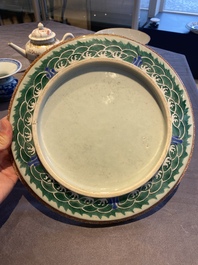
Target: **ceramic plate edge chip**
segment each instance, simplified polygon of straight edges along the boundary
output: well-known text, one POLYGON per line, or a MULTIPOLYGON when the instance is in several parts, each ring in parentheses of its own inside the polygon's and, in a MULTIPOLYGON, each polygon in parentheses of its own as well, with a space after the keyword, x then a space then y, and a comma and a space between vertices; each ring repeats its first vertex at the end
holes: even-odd
MULTIPOLYGON (((157 172, 165 158, 171 142, 172 133, 171 118, 167 103, 162 93, 158 88, 156 84, 150 77, 146 75, 137 67, 130 63, 119 61, 121 60, 94 58, 75 63, 69 66, 65 69, 59 72, 46 86, 39 98, 36 105, 33 117, 33 121, 32 125, 33 129, 33 137, 37 153, 42 163, 45 168, 53 178, 65 187, 75 192, 88 196, 101 198, 108 197, 113 197, 122 195, 132 191, 138 188, 144 184, 157 172), (78 114, 77 112, 70 123, 70 120, 74 110, 70 113, 71 106, 67 109, 69 118, 64 118, 64 112, 67 110, 65 104, 69 104, 66 97, 63 103, 63 109, 56 115, 52 114, 54 122, 56 126, 49 127, 53 122, 49 116, 50 109, 46 114, 45 118, 41 118, 48 101, 51 102, 54 94, 56 95, 59 88, 61 78, 64 79, 62 96, 58 101, 60 102, 64 95, 68 83, 71 78, 71 83, 80 75, 90 73, 96 74, 99 70, 103 71, 117 71, 124 72, 123 75, 127 75, 129 79, 136 78, 138 83, 144 86, 143 90, 147 90, 154 100, 156 105, 158 106, 152 114, 152 122, 150 119, 148 126, 145 127, 141 125, 143 132, 141 137, 141 141, 136 141, 141 145, 145 145, 144 149, 138 146, 137 150, 141 150, 141 152, 145 154, 139 154, 138 151, 133 156, 131 160, 136 161, 135 166, 138 169, 126 177, 121 178, 125 171, 122 167, 123 161, 118 169, 121 173, 118 177, 114 169, 115 164, 119 164, 119 158, 112 166, 110 161, 108 165, 108 170, 103 170, 103 176, 101 175, 95 180, 95 175, 99 169, 95 166, 92 170, 92 164, 98 164, 98 159, 101 168, 108 163, 104 159, 104 153, 108 158, 108 153, 110 153, 112 146, 110 148, 106 148, 107 144, 105 136, 109 130, 109 127, 117 127, 112 120, 119 115, 119 113, 111 115, 108 121, 108 128, 102 134, 102 140, 104 137, 104 145, 101 139, 101 134, 95 138, 97 139, 93 144, 89 143, 90 135, 90 130, 92 130, 92 125, 88 133, 85 131, 85 135, 77 148, 74 158, 75 162, 75 166, 72 165, 72 170, 70 169, 68 174, 67 165, 65 168, 62 164, 70 164, 69 160, 72 155, 74 147, 72 145, 72 150, 68 151, 69 155, 65 156, 66 155, 69 144, 61 151, 62 155, 59 154, 61 147, 58 148, 58 152, 54 151, 60 142, 62 146, 70 140, 65 136, 70 127, 78 128, 70 134, 71 138, 76 138, 72 141, 74 146, 78 140, 84 132, 84 128, 73 125, 76 123, 75 118, 78 114), (91 146, 98 143, 96 142, 100 141, 98 149, 89 147, 98 153, 102 144, 103 147, 100 156, 96 156, 97 161, 94 161, 95 153, 91 153, 83 164, 87 171, 92 173, 82 173, 83 169, 81 165, 82 156, 86 156, 84 149, 90 144, 91 146), (162 121, 164 133, 160 131, 154 135, 154 126, 160 127, 162 121), (156 144, 152 144, 152 139, 150 143, 146 143, 150 137, 153 137, 156 144), (143 161, 140 169, 136 165, 140 159, 143 161), (160 113, 160 119, 158 123, 153 120, 158 118, 158 110, 160 113), (72 176, 73 171, 77 172, 74 175, 75 181, 70 176, 70 171, 72 176), (49 131, 53 133, 52 138, 50 138, 49 131), (59 170, 59 165, 57 161, 62 161, 59 170), (60 123, 55 122, 60 117, 60 123), (60 134, 57 134, 58 130, 62 130, 60 134), (80 157, 76 155, 82 151, 80 157), (69 119, 68 124, 64 121, 69 119), (62 160, 62 156, 67 157, 62 160), (80 169, 76 169, 76 164, 80 169), (50 146, 52 145, 51 149, 47 147, 50 146), (96 68, 96 72, 92 70, 96 68), (153 148, 155 150, 148 151, 153 148), (137 161, 135 159, 140 156, 137 161), (48 129, 43 129, 48 126, 48 129), (86 142, 83 141, 85 137, 86 142), (105 180, 110 179, 109 182, 105 180)), ((135 122, 130 122, 133 126, 128 129, 131 130, 131 134, 125 147, 123 157, 126 153, 130 155, 133 151, 128 152, 129 145, 135 138, 139 139, 140 136, 135 137, 132 136, 136 130, 137 124, 142 122, 143 118, 140 113, 141 109, 144 116, 149 112, 149 99, 143 92, 140 97, 146 97, 143 103, 147 109, 145 112, 142 107, 138 114, 138 107, 135 115, 131 115, 130 110, 126 110, 125 116, 132 116, 135 122), (134 117, 138 117, 137 121, 134 117)), ((94 91, 94 98, 101 96, 96 92, 105 89, 105 98, 107 92, 108 103, 109 101, 110 93, 113 99, 112 92, 112 87, 108 92, 107 87, 111 79, 111 75, 104 85, 103 83, 101 88, 97 87, 94 91)), ((121 133, 126 136, 116 139, 114 145, 118 142, 118 146, 123 146, 127 137, 122 129, 121 133)), ((104 123, 104 115, 98 116, 97 124, 102 118, 101 125, 96 133, 103 129, 104 123)), ((100 113, 103 104, 106 114, 107 102, 104 105, 102 97, 99 111, 100 113)), ((137 89, 130 83, 128 84, 131 85, 130 90, 141 90, 139 87, 137 89)), ((76 99, 74 103, 76 112, 79 104, 76 99)), ((76 87, 74 87, 70 93, 69 91, 67 97, 69 97, 71 93, 75 93, 76 87)), ((58 102, 54 102, 53 106, 57 109, 59 105, 58 102)), ((96 85, 90 84, 90 87, 86 88, 86 90, 90 90, 96 85)), ((134 162, 130 162, 129 166, 126 162, 126 166, 132 167, 134 162)), ((111 135, 115 134, 114 130, 110 130, 111 135)), ((83 101, 83 94, 78 100, 83 101)), ((115 105, 114 112, 117 112, 117 105, 115 105)), ((93 118, 97 117, 98 108, 93 118)), ((113 73, 113 81, 117 73, 113 73)), ((89 122, 89 118, 85 123, 92 123, 95 121, 89 122)), ((132 96, 134 101, 135 93, 130 95, 132 96)), ((92 96, 90 104, 92 104, 93 100, 92 96)), ((84 117, 84 113, 81 117, 82 120, 84 117)), ((87 154, 90 150, 86 149, 87 154)), ((90 111, 96 111, 90 108, 90 111)), ((133 104, 129 101, 130 106, 133 104)), ((83 112, 82 106, 80 111, 83 112)), ((91 121, 93 115, 91 113, 91 121)), ((126 157, 122 161, 127 160, 126 157)), ((126 100, 125 105, 128 104, 126 100)), ((95 105, 98 101, 98 98, 97 99, 95 105)), ((100 78, 102 79, 102 73, 100 78)), ((139 132, 139 127, 137 133, 139 132)))
POLYGON ((16 169, 20 176, 21 181, 32 193, 36 198, 55 211, 65 216, 82 222, 95 223, 112 223, 134 218, 148 211, 167 197, 181 181, 190 162, 194 145, 195 129, 193 113, 191 103, 187 91, 180 78, 175 71, 165 59, 157 53, 151 49, 135 42, 118 36, 104 35, 87 35, 70 40, 66 43, 61 43, 44 54, 30 66, 17 87, 10 102, 8 117, 13 127, 13 133, 12 152, 16 169), (95 58, 100 57, 117 59, 135 64, 147 75, 147 74, 155 81, 165 97, 171 114, 173 131, 171 144, 164 162, 155 176, 144 185, 138 189, 122 196, 110 198, 98 198, 82 196, 65 188, 49 176, 41 164, 37 156, 32 136, 32 117, 37 99, 47 83, 60 69, 65 68, 76 61, 80 61, 89 58, 95 58))

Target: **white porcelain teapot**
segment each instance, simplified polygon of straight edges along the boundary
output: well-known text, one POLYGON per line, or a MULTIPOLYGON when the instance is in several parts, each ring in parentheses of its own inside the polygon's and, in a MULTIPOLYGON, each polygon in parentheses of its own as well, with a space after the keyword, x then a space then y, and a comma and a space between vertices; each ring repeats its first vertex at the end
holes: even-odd
POLYGON ((24 49, 21 48, 13 43, 9 43, 7 44, 29 60, 31 62, 35 59, 41 54, 50 48, 54 45, 65 40, 69 38, 73 38, 75 36, 71 33, 66 33, 63 37, 61 41, 60 41, 56 38, 56 34, 48 28, 44 27, 43 23, 38 23, 38 28, 34 29, 30 35, 29 36, 29 40, 26 44, 24 49))

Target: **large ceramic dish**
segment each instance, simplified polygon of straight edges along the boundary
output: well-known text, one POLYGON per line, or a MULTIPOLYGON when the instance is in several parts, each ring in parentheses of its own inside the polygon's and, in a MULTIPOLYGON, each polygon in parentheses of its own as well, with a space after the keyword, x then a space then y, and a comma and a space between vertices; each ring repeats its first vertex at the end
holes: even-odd
POLYGON ((123 195, 138 188, 147 182, 157 171, 164 160, 171 142, 172 132, 171 118, 167 103, 162 93, 154 82, 137 67, 130 63, 112 59, 90 58, 71 65, 60 71, 48 83, 37 101, 33 117, 33 138, 37 152, 42 164, 53 178, 65 187, 76 192, 90 197, 107 198, 123 195))
POLYGON ((175 72, 166 61, 150 49, 136 42, 121 37, 108 35, 91 35, 80 37, 58 45, 46 53, 38 60, 34 62, 26 73, 15 91, 10 105, 9 118, 13 127, 14 132, 13 137, 12 150, 17 170, 21 175, 21 180, 38 198, 57 211, 67 216, 90 222, 112 222, 134 217, 148 210, 159 202, 169 194, 180 181, 188 165, 193 147, 194 135, 194 128, 193 115, 190 102, 185 88, 175 72), (102 198, 88 197, 77 193, 66 188, 49 175, 47 171, 40 161, 37 154, 32 132, 34 112, 39 98, 42 94, 45 88, 56 75, 72 64, 89 58, 108 58, 128 62, 133 64, 156 83, 159 89, 164 95, 171 115, 172 123, 172 140, 164 161, 157 172, 150 180, 140 187, 123 195, 110 198, 102 198))
POLYGON ((150 36, 147 34, 141 31, 133 29, 127 28, 108 28, 96 32, 95 34, 107 34, 118 35, 124 37, 126 37, 130 39, 138 42, 142 44, 148 44, 150 41, 150 36))

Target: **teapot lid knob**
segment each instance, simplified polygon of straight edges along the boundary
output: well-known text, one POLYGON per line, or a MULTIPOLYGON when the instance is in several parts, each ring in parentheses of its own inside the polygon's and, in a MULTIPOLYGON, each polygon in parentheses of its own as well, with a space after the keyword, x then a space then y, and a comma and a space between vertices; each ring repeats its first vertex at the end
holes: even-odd
POLYGON ((48 28, 45 28, 43 24, 40 22, 39 24, 38 22, 38 27, 32 31, 33 32, 29 35, 29 39, 35 41, 44 41, 49 40, 55 37, 57 35, 48 28))
POLYGON ((44 25, 40 22, 38 25, 39 30, 43 30, 44 29, 44 25))

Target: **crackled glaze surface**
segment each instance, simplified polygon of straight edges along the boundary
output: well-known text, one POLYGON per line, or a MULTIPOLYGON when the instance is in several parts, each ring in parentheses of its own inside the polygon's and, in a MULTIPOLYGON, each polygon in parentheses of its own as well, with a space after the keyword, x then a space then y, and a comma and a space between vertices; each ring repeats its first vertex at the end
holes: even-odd
POLYGON ((163 95, 156 84, 137 67, 130 63, 111 59, 92 58, 87 60, 83 60, 70 66, 56 74, 46 86, 37 102, 33 118, 33 139, 35 143, 37 153, 43 165, 52 177, 65 187, 80 194, 93 197, 113 197, 125 194, 145 184, 157 171, 163 162, 171 142, 172 130, 171 118, 168 107, 163 95))
POLYGON ((164 60, 151 50, 144 46, 132 41, 117 37, 107 36, 86 36, 61 44, 41 57, 41 59, 34 63, 25 76, 19 86, 12 100, 10 112, 10 118, 14 131, 12 150, 16 165, 21 175, 22 180, 36 195, 50 206, 62 213, 72 217, 78 218, 84 221, 95 221, 99 222, 112 221, 116 221, 135 216, 149 209, 163 199, 177 184, 180 180, 188 164, 193 145, 193 116, 188 96, 186 90, 174 71, 164 60), (37 101, 40 94, 47 84, 61 69, 66 67, 76 61, 95 57, 113 58, 117 60, 123 60, 134 64, 157 83, 158 87, 163 93, 168 105, 172 119, 172 141, 165 159, 157 173, 145 184, 139 188, 122 196, 110 198, 102 198, 87 197, 71 191, 63 187, 48 174, 40 162, 37 155, 32 135, 32 119, 37 101))

